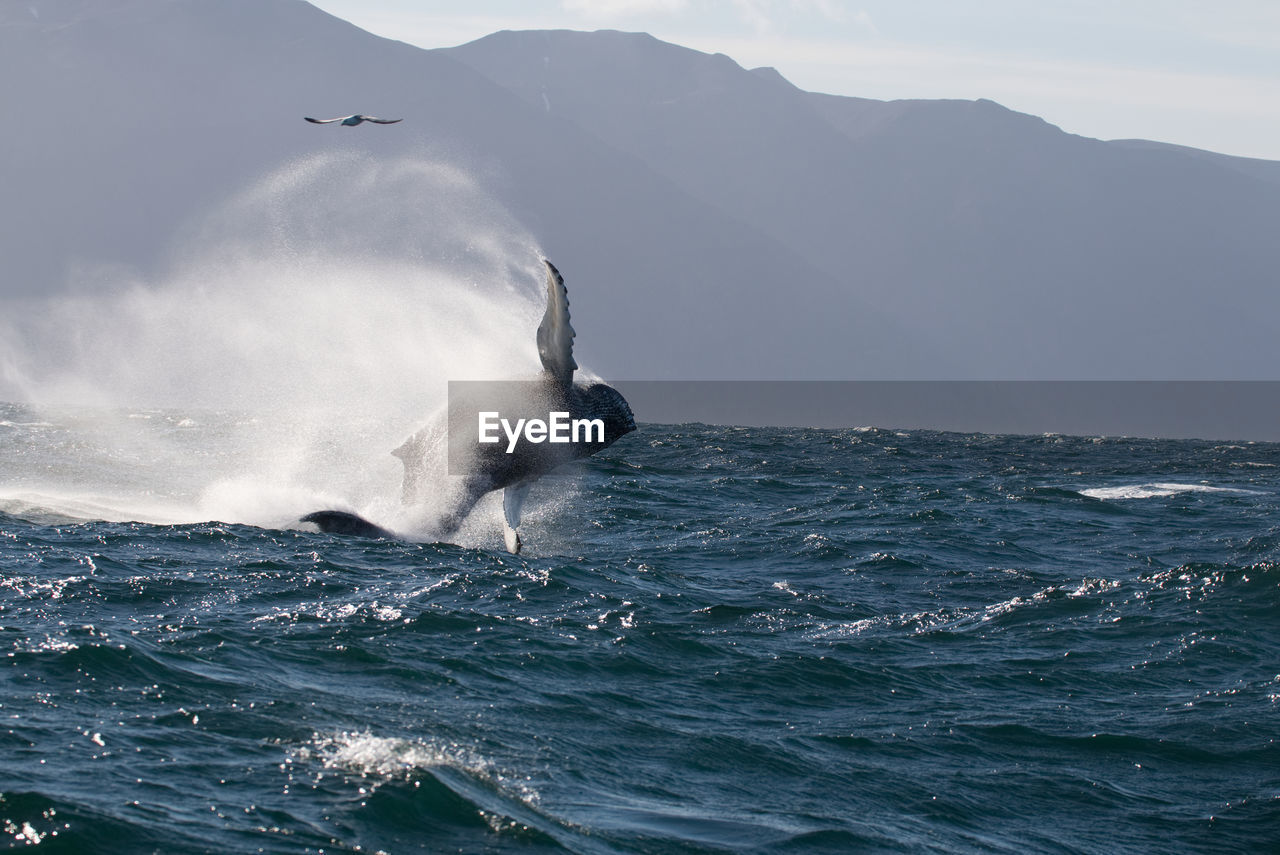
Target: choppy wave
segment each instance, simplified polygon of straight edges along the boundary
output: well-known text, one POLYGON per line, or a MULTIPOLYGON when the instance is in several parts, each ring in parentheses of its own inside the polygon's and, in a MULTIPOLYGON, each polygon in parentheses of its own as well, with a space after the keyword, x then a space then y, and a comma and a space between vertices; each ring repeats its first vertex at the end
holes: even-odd
MULTIPOLYGON (((347 539, 263 523, 256 517, 169 522, 200 507, 190 486, 143 479, 130 456, 97 457, 74 426, 58 422, 0 433, 0 462, 13 496, 0 509, 0 660, 5 686, 0 733, 0 824, 10 846, 50 851, 800 852, 1257 851, 1276 836, 1280 752, 1266 727, 1280 702, 1280 486, 1278 446, 953 434, 645 426, 577 473, 531 498, 527 554, 507 556, 497 537, 452 544, 347 539), (151 520, 95 519, 96 506, 50 485, 66 465, 97 475, 101 507, 142 496, 160 512, 151 520), (1118 501, 1089 491, 1150 489, 1176 501, 1118 501)), ((213 456, 233 429, 215 415, 173 413, 213 456)))

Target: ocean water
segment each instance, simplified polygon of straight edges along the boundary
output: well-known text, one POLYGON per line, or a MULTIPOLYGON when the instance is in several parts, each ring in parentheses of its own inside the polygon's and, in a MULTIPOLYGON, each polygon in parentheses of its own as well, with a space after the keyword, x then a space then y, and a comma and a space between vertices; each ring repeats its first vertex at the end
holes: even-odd
POLYGON ((504 553, 494 504, 481 505, 459 544, 339 538, 289 523, 325 501, 392 516, 398 489, 395 463, 380 446, 355 459, 332 443, 312 442, 315 456, 274 470, 243 449, 288 430, 226 413, 38 411, 0 407, 0 831, 7 846, 55 852, 1104 853, 1280 852, 1280 445, 1053 436, 998 436, 870 429, 800 430, 647 424, 577 470, 542 483, 531 495, 522 556, 504 553), (311 461, 329 485, 297 476, 311 461))

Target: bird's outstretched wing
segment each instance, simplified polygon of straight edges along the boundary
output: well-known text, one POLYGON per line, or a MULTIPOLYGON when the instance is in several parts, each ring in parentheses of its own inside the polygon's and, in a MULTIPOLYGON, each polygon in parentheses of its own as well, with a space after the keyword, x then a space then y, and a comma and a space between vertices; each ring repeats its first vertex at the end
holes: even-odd
POLYGON ((341 117, 326 119, 318 119, 310 117, 304 117, 305 121, 312 123, 323 124, 341 121, 347 117, 341 117))
POLYGON ((544 369, 566 388, 571 385, 574 370, 578 367, 573 357, 572 351, 575 332, 570 324, 567 291, 560 273, 549 260, 543 259, 547 272, 547 306, 537 333, 537 342, 540 359, 544 369))
POLYGON ((383 119, 367 116, 363 116, 364 120, 370 122, 382 124, 390 124, 402 121, 402 119, 383 119))

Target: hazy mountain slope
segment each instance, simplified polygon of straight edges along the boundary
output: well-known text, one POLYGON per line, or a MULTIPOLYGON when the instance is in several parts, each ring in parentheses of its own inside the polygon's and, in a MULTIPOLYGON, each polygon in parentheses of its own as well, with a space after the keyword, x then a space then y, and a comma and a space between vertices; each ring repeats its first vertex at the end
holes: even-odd
MULTIPOLYGON (((923 371, 909 333, 895 329, 857 294, 843 289, 783 244, 707 206, 633 157, 534 107, 449 56, 374 37, 297 0, 34 0, 5 6, 0 21, 0 75, 24 85, 3 88, 3 111, 24 120, 12 123, 0 172, 7 193, 0 247, 7 266, 3 292, 11 296, 64 288, 67 265, 113 263, 146 270, 161 266, 174 235, 214 204, 282 164, 317 151, 355 150, 375 159, 406 156, 459 165, 483 180, 568 276, 585 364, 617 377, 893 376, 923 371), (358 112, 405 118, 401 125, 352 129, 308 125, 301 116, 358 112)), ((449 199, 441 199, 429 216, 449 220, 449 199)))
MULTIPOLYGON (((0 207, 1 294, 15 299, 69 286, 111 288, 125 276, 67 277, 79 265, 162 271, 176 239, 188 239, 211 209, 285 165, 323 153, 347 151, 368 164, 410 161, 455 166, 481 183, 567 275, 584 363, 613 377, 830 378, 1271 378, 1279 361, 1280 248, 1270 234, 1280 217, 1280 188, 1273 165, 1154 144, 1089 141, 989 102, 880 102, 803 93, 770 69, 746 71, 730 60, 623 33, 504 32, 452 50, 426 51, 370 35, 299 0, 28 0, 0 5, 0 76, 0 108, 9 117, 0 174, 7 195, 0 207), (399 125, 350 129, 307 125, 301 116, 358 112, 405 118, 399 125)), ((401 220, 428 231, 457 221, 451 198, 383 198, 369 192, 352 205, 405 205, 401 220)), ((369 228, 352 239, 375 254, 382 237, 369 228)))
POLYGON ((1150 152, 1160 151, 1198 158, 1210 161, 1218 166, 1234 169, 1251 177, 1280 183, 1280 161, 1226 155, 1179 145, 1138 139, 1110 140, 1110 146, 1150 152))
POLYGON ((679 48, 636 33, 499 33, 447 51, 537 105, 639 158, 710 204, 767 232, 953 356, 937 373, 1000 377, 1272 377, 1276 360, 1279 246, 1266 236, 1280 215, 1280 192, 1260 164, 1172 147, 1109 143, 1068 135, 1045 122, 986 102, 881 102, 800 92, 769 68, 747 72, 727 58, 679 48))

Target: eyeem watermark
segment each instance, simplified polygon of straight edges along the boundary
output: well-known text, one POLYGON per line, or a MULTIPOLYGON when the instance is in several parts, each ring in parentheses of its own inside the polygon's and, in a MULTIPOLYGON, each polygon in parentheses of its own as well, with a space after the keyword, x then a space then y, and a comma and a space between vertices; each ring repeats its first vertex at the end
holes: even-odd
POLYGON ((540 379, 509 381, 448 381, 447 444, 449 474, 470 477, 479 472, 507 471, 504 467, 528 467, 536 460, 539 467, 571 462, 607 446, 621 435, 607 411, 593 411, 598 404, 582 389, 567 390, 540 379))
POLYGON ((513 453, 521 436, 528 442, 538 444, 545 442, 556 443, 603 443, 605 438, 605 427, 603 419, 571 419, 569 411, 551 411, 547 420, 536 418, 518 418, 514 425, 496 411, 481 411, 478 415, 478 442, 486 444, 500 443, 499 427, 507 439, 506 453, 513 453))

